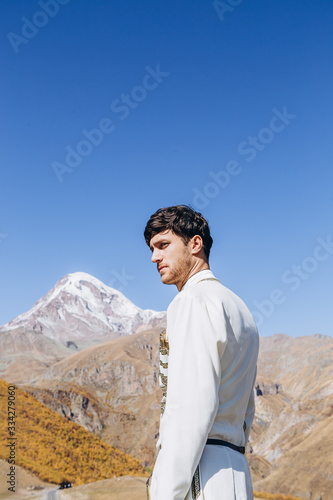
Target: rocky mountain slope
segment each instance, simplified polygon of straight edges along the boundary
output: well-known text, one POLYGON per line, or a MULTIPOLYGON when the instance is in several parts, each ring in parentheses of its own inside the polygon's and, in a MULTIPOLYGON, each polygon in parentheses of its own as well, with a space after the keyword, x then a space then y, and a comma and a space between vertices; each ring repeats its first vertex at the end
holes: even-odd
POLYGON ((140 459, 144 466, 152 466, 154 462, 156 437, 158 432, 160 411, 160 392, 157 378, 159 362, 159 330, 154 329, 143 332, 139 332, 130 336, 124 336, 102 344, 88 348, 56 363, 44 371, 33 386, 25 386, 25 390, 58 413, 78 423, 104 439, 107 443, 140 459))
POLYGON ((14 444, 11 448, 12 452, 14 447, 15 465, 23 467, 39 477, 43 481, 56 484, 66 481, 78 485, 122 475, 133 475, 144 476, 146 472, 138 460, 112 447, 80 426, 55 413, 30 395, 18 388, 15 389, 15 412, 17 416, 14 437, 8 435, 8 411, 7 398, 10 386, 0 379, 0 435, 7 438, 0 440, 0 458, 5 459, 9 457, 9 441, 14 444))
POLYGON ((66 276, 58 281, 54 287, 45 296, 38 300, 30 310, 18 316, 11 321, 0 327, 0 333, 7 332, 19 328, 23 328, 27 331, 39 332, 51 339, 64 344, 72 342, 80 347, 85 347, 97 342, 102 342, 123 335, 131 334, 137 331, 162 324, 165 320, 165 313, 141 309, 136 306, 120 292, 104 284, 99 280, 86 273, 78 272, 66 276))
POLYGON ((33 383, 40 375, 45 368, 72 354, 78 348, 73 344, 68 342, 68 347, 58 342, 47 337, 40 332, 26 330, 22 327, 18 327, 9 330, 0 332, 0 377, 13 383, 33 383))
POLYGON ((277 489, 283 493, 293 493, 305 498, 333 498, 333 349, 333 338, 320 335, 293 338, 282 334, 260 339, 257 384, 263 395, 256 398, 256 414, 251 443, 252 451, 251 460, 255 461, 258 456, 266 461, 260 465, 266 472, 257 474, 254 482, 256 490, 273 491, 277 489))
POLYGON ((15 383, 34 383, 44 369, 80 350, 91 345, 95 345, 123 335, 128 335, 153 327, 162 328, 165 324, 165 313, 148 310, 143 310, 137 307, 120 292, 105 285, 97 279, 85 273, 74 273, 66 276, 57 282, 57 284, 28 311, 20 315, 11 321, 0 327, 0 377, 15 383))

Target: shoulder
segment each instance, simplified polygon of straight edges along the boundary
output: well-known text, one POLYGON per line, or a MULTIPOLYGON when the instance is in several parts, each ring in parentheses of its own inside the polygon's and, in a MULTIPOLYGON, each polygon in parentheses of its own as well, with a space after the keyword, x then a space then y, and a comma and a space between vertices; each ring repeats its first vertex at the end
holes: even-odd
POLYGON ((194 285, 191 289, 182 291, 177 294, 170 304, 167 310, 168 314, 173 313, 180 309, 196 307, 197 306, 201 307, 204 305, 204 301, 203 297, 199 294, 195 292, 194 288, 198 288, 194 285))
POLYGON ((184 319, 190 315, 194 317, 200 316, 200 318, 210 315, 213 311, 218 309, 220 313, 224 303, 223 294, 223 287, 219 281, 215 280, 216 281, 205 281, 199 282, 179 292, 168 307, 167 312, 168 318, 173 318, 184 319))
POLYGON ((189 314, 196 316, 199 314, 204 315, 209 314, 210 318, 215 320, 219 323, 227 318, 230 321, 248 325, 254 326, 254 322, 251 313, 246 305, 240 297, 217 280, 202 280, 178 293, 169 306, 167 311, 170 318, 179 317, 177 318, 185 317, 189 314))
POLYGON ((241 300, 236 294, 223 285, 216 279, 212 280, 203 280, 193 285, 178 293, 169 306, 169 309, 173 309, 181 306, 187 303, 191 303, 200 305, 216 303, 222 303, 227 304, 231 302, 237 302, 241 300))

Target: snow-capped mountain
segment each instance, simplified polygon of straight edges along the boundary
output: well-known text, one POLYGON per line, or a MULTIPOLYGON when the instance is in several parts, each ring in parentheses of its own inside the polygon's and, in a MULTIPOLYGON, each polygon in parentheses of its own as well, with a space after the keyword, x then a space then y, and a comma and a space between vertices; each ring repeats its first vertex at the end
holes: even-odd
POLYGON ((12 330, 22 327, 27 330, 39 332, 48 337, 59 342, 64 343, 72 341, 82 346, 94 342, 102 342, 121 335, 131 334, 135 332, 155 326, 163 326, 165 319, 165 312, 158 312, 151 310, 143 310, 136 306, 120 292, 104 284, 96 278, 86 273, 78 272, 67 275, 58 281, 54 287, 45 296, 38 300, 30 310, 18 316, 14 319, 0 327, 0 332, 12 330))

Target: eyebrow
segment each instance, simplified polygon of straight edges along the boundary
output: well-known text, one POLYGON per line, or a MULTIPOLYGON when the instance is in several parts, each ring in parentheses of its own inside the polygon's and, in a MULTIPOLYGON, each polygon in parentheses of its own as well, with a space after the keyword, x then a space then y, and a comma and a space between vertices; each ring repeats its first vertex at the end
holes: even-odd
MULTIPOLYGON (((166 238, 162 238, 158 240, 157 241, 154 246, 156 247, 157 246, 160 244, 165 243, 171 243, 169 242, 171 241, 166 238)), ((151 251, 153 251, 153 247, 150 243, 149 247, 151 251)))

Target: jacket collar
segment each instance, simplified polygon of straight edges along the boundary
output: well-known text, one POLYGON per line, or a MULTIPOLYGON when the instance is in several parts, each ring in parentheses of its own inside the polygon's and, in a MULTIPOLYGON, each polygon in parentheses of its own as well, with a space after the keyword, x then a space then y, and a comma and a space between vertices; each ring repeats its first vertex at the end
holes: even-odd
POLYGON ((182 291, 204 279, 211 278, 215 278, 211 270, 210 269, 206 269, 201 271, 200 271, 195 274, 189 278, 185 284, 183 286, 180 291, 182 291))

